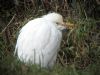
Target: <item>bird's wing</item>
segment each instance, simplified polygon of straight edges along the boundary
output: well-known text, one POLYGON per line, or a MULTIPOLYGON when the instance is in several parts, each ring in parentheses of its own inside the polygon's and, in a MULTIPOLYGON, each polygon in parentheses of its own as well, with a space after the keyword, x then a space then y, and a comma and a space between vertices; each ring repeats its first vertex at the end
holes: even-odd
POLYGON ((18 38, 16 46, 16 49, 20 51, 24 51, 25 52, 26 51, 27 52, 31 50, 32 50, 36 49, 35 50, 39 49, 37 50, 44 49, 47 44, 49 43, 51 36, 51 28, 48 24, 48 23, 45 22, 38 19, 36 20, 31 21, 24 26, 21 30, 19 35, 18 38))

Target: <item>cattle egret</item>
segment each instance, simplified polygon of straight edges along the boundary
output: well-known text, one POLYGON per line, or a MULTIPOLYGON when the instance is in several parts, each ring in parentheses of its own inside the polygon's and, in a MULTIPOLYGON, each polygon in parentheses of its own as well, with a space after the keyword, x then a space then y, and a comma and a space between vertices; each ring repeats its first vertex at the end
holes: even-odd
POLYGON ((60 14, 53 12, 54 13, 50 13, 39 18, 37 18, 28 22, 27 24, 23 26, 19 33, 15 50, 15 52, 18 56, 19 59, 23 62, 27 64, 27 63, 40 65, 41 67, 46 68, 51 68, 53 67, 57 57, 57 53, 58 53, 62 37, 62 33, 61 30, 65 29, 64 22, 63 23, 63 18, 60 14))

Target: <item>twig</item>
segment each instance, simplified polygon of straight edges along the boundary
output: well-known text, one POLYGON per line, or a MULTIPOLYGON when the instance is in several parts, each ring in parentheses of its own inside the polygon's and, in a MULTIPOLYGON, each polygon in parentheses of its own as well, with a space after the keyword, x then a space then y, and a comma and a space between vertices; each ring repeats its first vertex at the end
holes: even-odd
POLYGON ((2 31, 0 34, 4 34, 2 33, 7 29, 14 19, 16 15, 15 13, 7 25, 2 31))
POLYGON ((66 66, 61 58, 59 54, 58 53, 58 58, 59 58, 62 65, 63 66, 65 66, 66 68, 66 66))

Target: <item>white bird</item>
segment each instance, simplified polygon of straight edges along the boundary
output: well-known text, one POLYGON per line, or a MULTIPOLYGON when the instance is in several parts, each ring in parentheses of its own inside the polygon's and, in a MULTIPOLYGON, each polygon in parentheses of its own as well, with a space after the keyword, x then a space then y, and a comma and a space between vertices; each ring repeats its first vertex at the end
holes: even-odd
POLYGON ((65 26, 63 26, 64 22, 63 23, 63 18, 60 14, 53 12, 54 13, 50 13, 39 18, 37 18, 28 22, 26 25, 24 25, 20 31, 17 41, 17 43, 15 49, 15 53, 17 53, 18 57, 22 62, 26 63, 35 64, 39 65, 44 68, 51 68, 53 67, 57 57, 57 53, 58 53, 62 37, 62 33, 61 30, 65 29, 65 26))

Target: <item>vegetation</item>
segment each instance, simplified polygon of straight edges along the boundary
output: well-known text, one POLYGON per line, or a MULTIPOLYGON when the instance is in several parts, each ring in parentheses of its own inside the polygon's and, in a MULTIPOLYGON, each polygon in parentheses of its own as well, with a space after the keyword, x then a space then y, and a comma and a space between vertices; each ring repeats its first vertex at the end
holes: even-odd
POLYGON ((100 5, 99 7, 100 1, 98 0, 89 0, 91 1, 85 0, 42 0, 19 0, 21 1, 15 0, 15 5, 13 2, 1 0, 3 2, 0 2, 0 15, 2 15, 0 18, 0 75, 100 75, 100 13, 99 15, 100 9, 100 5), (69 31, 64 33, 63 34, 63 40, 61 46, 60 52, 59 52, 56 64, 52 70, 41 69, 41 68, 35 65, 32 65, 28 66, 18 60, 13 54, 15 46, 18 33, 21 27, 30 20, 40 16, 49 12, 49 11, 53 11, 61 13, 65 18, 66 24, 68 25, 69 31), (9 3, 11 3, 11 5, 8 6, 9 3), (4 5, 5 3, 5 7, 4 5), (71 25, 71 29, 70 27, 71 25))

